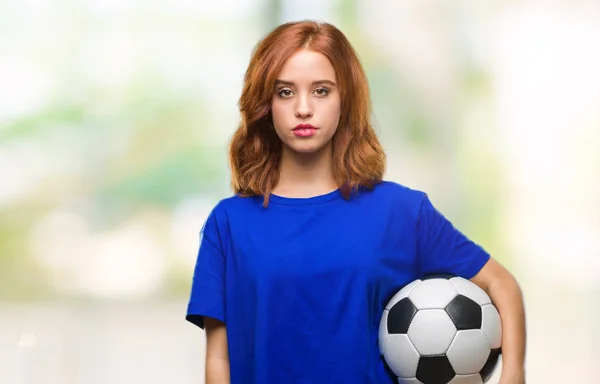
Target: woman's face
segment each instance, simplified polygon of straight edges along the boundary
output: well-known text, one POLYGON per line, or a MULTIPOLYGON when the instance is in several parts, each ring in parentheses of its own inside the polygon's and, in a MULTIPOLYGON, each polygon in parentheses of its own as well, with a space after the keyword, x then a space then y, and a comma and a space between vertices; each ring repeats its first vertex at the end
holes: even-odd
POLYGON ((331 140, 337 129, 340 116, 341 100, 337 84, 335 70, 329 61, 323 54, 305 49, 301 49, 291 56, 285 63, 277 79, 272 100, 271 109, 274 128, 284 147, 284 151, 290 151, 298 153, 314 153, 330 147, 331 140))

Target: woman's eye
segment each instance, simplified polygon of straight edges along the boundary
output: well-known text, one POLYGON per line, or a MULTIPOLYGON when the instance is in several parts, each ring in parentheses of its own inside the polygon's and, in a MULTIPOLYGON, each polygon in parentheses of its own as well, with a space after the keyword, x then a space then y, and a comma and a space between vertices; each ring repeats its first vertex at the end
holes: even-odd
POLYGON ((315 91, 318 96, 326 96, 329 92, 329 90, 325 88, 317 88, 315 91))
POLYGON ((283 98, 290 97, 292 95, 292 91, 288 89, 282 89, 284 90, 280 90, 278 93, 280 97, 285 97, 283 98))

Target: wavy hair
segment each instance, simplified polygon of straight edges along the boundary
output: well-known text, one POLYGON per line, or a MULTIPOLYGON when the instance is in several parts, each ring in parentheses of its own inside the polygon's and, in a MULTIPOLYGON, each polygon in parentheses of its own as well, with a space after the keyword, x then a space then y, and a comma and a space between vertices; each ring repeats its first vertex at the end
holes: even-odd
POLYGON ((282 144, 272 127, 271 104, 276 80, 286 60, 297 51, 304 48, 323 54, 332 64, 338 81, 341 99, 341 110, 338 128, 332 139, 333 161, 333 175, 344 198, 349 199, 352 192, 362 187, 372 188, 382 179, 385 168, 386 156, 371 124, 371 104, 367 79, 357 54, 344 34, 332 24, 311 21, 287 22, 278 26, 259 42, 255 48, 245 75, 242 93, 238 103, 241 114, 241 121, 231 140, 229 148, 229 160, 231 171, 231 184, 235 193, 244 196, 263 195, 264 207, 268 206, 269 196, 279 177, 279 166, 282 144))

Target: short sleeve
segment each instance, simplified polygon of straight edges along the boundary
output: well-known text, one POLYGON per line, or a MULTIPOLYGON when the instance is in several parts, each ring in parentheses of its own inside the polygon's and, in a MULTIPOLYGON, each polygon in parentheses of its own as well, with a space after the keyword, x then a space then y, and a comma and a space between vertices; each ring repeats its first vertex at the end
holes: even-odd
POLYGON ((428 196, 424 194, 421 204, 417 227, 417 247, 419 270, 419 277, 434 274, 450 274, 469 279, 476 275, 489 259, 490 255, 480 246, 472 241, 454 227, 452 223, 441 214, 432 204, 428 196))
POLYGON ((217 221, 213 211, 204 224, 200 233, 200 244, 194 271, 193 276, 190 297, 187 310, 186 320, 204 329, 204 315, 225 322, 225 257, 222 250, 217 221))

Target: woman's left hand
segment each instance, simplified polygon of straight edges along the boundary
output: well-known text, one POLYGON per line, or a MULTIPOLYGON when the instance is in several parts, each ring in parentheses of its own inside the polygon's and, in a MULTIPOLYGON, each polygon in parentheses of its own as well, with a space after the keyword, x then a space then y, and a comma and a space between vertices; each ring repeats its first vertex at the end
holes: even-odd
POLYGON ((525 384, 525 375, 524 370, 515 370, 507 371, 503 370, 500 377, 498 384, 525 384))

